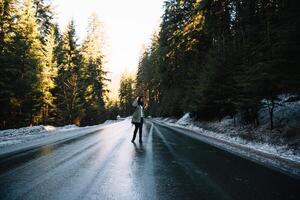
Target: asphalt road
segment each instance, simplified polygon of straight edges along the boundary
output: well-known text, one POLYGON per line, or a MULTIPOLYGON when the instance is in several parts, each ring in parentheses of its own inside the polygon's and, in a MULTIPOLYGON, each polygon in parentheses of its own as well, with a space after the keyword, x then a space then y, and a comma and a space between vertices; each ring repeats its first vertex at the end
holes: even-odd
POLYGON ((4 158, 0 159, 0 199, 40 200, 47 199, 71 200, 76 199, 95 199, 138 200, 147 199, 151 200, 160 199, 164 200, 207 199, 214 199, 218 200, 227 199, 280 200, 300 198, 300 181, 296 179, 221 150, 162 126, 147 123, 144 127, 143 144, 134 144, 130 142, 132 136, 133 128, 128 120, 108 127, 98 132, 57 144, 52 144, 4 158))

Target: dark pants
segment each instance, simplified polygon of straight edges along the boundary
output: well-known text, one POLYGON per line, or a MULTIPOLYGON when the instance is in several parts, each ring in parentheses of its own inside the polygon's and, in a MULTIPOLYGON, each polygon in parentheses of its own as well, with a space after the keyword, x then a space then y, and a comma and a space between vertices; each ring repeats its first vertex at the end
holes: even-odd
POLYGON ((135 140, 138 129, 139 131, 139 142, 142 142, 142 134, 143 122, 143 118, 141 118, 141 123, 134 123, 135 127, 134 134, 133 135, 132 142, 135 140))

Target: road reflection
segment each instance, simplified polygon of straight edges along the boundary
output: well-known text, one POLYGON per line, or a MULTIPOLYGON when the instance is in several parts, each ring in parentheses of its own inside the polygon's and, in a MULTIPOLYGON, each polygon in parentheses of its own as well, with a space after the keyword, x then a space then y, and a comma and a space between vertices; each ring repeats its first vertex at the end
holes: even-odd
POLYGON ((133 143, 134 148, 136 155, 137 156, 138 156, 145 153, 144 147, 143 143, 138 143, 140 144, 133 143))
POLYGON ((55 145, 47 145, 42 147, 41 147, 38 152, 39 156, 44 156, 49 154, 53 152, 55 148, 55 145))

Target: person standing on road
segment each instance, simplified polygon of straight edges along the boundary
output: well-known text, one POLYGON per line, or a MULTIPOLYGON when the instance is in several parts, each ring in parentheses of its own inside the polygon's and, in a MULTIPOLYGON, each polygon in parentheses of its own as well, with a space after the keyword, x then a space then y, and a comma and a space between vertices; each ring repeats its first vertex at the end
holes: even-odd
POLYGON ((135 126, 135 127, 132 140, 131 141, 133 144, 136 137, 137 131, 139 131, 139 143, 142 143, 142 134, 143 120, 144 116, 143 109, 144 104, 143 101, 143 96, 140 96, 139 98, 138 96, 132 104, 132 106, 136 107, 136 108, 133 114, 132 119, 132 124, 136 125, 135 126))

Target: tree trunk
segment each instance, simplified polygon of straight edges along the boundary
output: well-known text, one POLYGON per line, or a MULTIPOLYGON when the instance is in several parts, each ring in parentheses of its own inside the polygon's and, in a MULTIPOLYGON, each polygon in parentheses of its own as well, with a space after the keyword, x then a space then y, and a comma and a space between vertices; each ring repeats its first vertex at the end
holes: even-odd
POLYGON ((273 120, 274 116, 273 118, 274 113, 275 103, 274 99, 271 99, 271 106, 269 106, 269 110, 270 124, 270 130, 273 130, 274 126, 274 121, 273 120))

